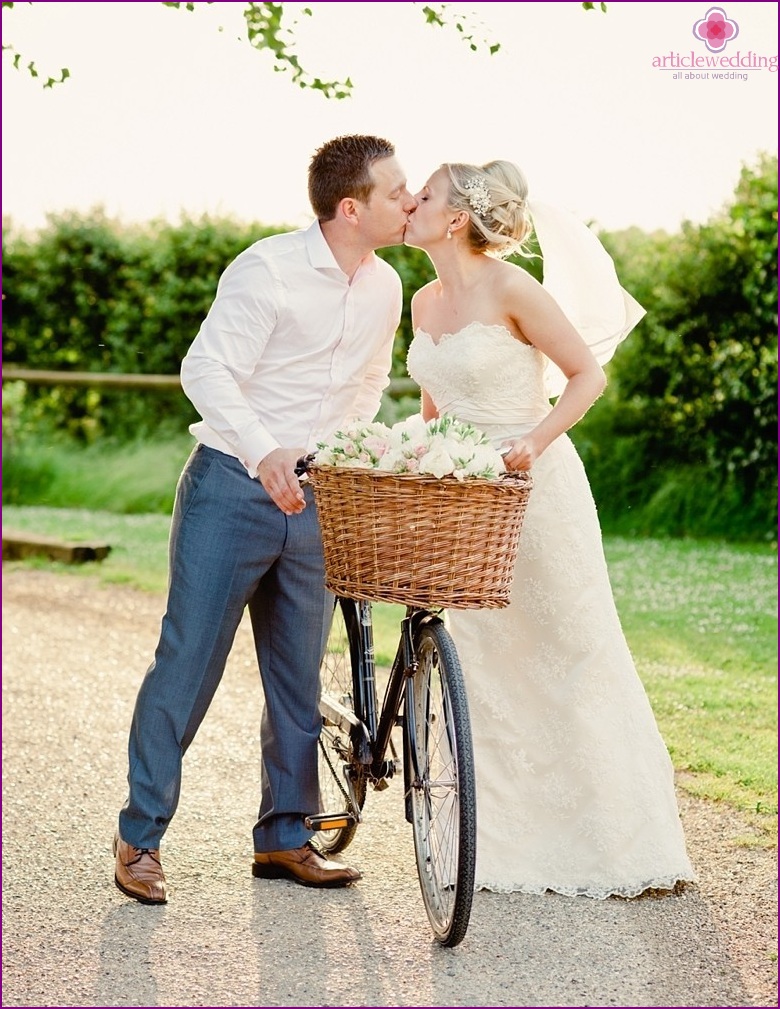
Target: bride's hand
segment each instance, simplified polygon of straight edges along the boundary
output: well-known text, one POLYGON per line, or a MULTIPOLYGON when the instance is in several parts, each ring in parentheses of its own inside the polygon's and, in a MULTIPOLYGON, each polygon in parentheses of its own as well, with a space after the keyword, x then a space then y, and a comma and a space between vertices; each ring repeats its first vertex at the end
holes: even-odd
POLYGON ((507 470, 530 470, 538 455, 530 441, 524 437, 502 447, 500 451, 504 458, 505 466, 507 470))

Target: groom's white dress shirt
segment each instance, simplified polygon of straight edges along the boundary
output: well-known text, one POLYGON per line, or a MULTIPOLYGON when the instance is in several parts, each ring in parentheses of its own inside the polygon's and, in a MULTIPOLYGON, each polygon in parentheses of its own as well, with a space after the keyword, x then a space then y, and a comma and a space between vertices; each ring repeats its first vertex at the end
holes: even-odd
POLYGON ((253 478, 262 459, 276 447, 302 447, 309 451, 349 420, 372 420, 379 408, 382 392, 389 382, 393 340, 400 318, 402 299, 401 281, 395 270, 372 253, 365 258, 350 281, 338 265, 316 221, 307 229, 261 239, 239 255, 222 274, 213 304, 181 365, 182 388, 203 419, 189 428, 199 442, 238 458, 253 478))

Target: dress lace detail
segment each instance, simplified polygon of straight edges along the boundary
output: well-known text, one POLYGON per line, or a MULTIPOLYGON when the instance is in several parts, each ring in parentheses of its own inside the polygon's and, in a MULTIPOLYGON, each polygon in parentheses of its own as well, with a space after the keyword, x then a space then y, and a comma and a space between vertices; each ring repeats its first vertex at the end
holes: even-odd
MULTIPOLYGON (((447 618, 462 661, 468 685, 478 782, 478 844, 476 888, 500 892, 557 893, 598 898, 635 896, 647 889, 671 890, 678 882, 696 879, 687 855, 674 792, 673 768, 624 637, 612 595, 595 505, 581 461, 568 437, 562 435, 545 452, 533 467, 534 485, 524 523, 510 605, 504 610, 450 611, 447 618)), ((418 329, 408 352, 409 373, 430 394, 438 409, 481 427, 497 445, 534 427, 551 408, 544 390, 545 356, 513 338, 505 327, 475 323, 435 341, 418 329)))

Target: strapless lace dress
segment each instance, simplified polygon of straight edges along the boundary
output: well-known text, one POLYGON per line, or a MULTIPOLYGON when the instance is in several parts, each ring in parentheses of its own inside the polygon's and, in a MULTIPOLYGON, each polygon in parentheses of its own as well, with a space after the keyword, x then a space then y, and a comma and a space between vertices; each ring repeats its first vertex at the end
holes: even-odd
MULTIPOLYGON (((634 896, 649 888, 668 889, 695 876, 688 858, 674 790, 673 767, 627 645, 613 599, 595 506, 583 465, 570 439, 564 434, 547 449, 533 467, 534 483, 521 536, 510 605, 503 610, 449 611, 448 620, 466 675, 473 729, 478 790, 477 888, 501 892, 558 893, 603 898, 613 895, 634 896)), ((497 446, 532 429, 551 409, 544 383, 545 358, 539 351, 514 339, 504 327, 474 323, 436 342, 418 330, 408 352, 408 372, 430 394, 441 414, 449 413, 484 430, 497 446)))

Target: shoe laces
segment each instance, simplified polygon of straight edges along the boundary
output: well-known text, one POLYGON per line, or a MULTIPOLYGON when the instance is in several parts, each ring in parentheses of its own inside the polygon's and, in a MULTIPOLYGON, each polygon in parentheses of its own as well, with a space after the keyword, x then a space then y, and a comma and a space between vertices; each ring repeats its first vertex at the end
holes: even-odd
POLYGON ((131 846, 134 852, 137 852, 136 857, 128 861, 125 865, 130 865, 138 863, 143 856, 147 855, 158 864, 161 864, 159 858, 155 856, 153 849, 145 848, 140 848, 133 846, 131 846))

